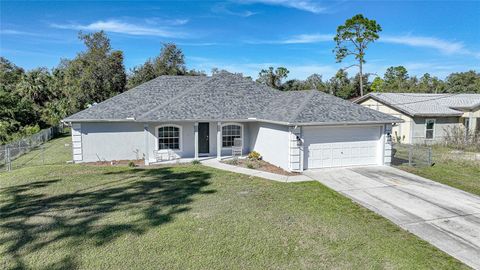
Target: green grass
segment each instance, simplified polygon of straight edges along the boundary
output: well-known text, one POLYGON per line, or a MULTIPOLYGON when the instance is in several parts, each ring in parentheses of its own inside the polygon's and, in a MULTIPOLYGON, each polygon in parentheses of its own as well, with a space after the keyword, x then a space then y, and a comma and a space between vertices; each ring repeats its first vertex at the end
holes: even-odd
MULTIPOLYGON (((71 137, 67 133, 57 138, 47 142, 40 147, 34 149, 28 153, 20 156, 16 159, 12 161, 12 169, 17 169, 23 167, 38 166, 42 165, 55 164, 65 164, 67 161, 72 159, 71 137)), ((2 170, 5 168, 0 168, 2 170)))
MULTIPOLYGON (((144 169, 106 166, 100 167, 62 164, 28 167, 0 174, 0 269, 24 268, 45 269, 286 269, 459 269, 467 268, 456 260, 383 218, 316 182, 285 184, 217 170, 198 165, 184 165, 144 169)), ((58 151, 63 151, 63 142, 58 138, 58 151)))
POLYGON ((434 166, 420 167, 399 166, 399 168, 404 170, 421 176, 474 194, 480 195, 480 164, 468 161, 448 160, 442 160, 436 162, 434 166))

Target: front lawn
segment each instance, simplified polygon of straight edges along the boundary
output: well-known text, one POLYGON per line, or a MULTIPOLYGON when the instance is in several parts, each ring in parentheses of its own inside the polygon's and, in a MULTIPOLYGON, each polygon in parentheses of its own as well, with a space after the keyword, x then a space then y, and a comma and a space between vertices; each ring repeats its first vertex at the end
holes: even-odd
POLYGON ((480 164, 472 161, 450 160, 437 160, 434 166, 418 167, 410 167, 406 165, 399 166, 399 168, 418 175, 444 184, 469 192, 473 194, 480 195, 480 164))
POLYGON ((222 171, 198 165, 183 165, 142 169, 119 166, 88 166, 63 164, 28 167, 0 174, 0 268, 67 269, 320 269, 461 269, 466 267, 456 260, 383 218, 316 182, 289 184, 270 181, 222 171))

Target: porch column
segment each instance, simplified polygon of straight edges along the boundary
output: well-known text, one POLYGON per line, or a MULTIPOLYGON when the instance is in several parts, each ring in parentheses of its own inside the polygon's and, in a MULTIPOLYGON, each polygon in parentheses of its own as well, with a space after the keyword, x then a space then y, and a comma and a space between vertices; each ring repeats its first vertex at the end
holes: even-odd
POLYGON ((217 125, 217 160, 221 160, 222 143, 221 126, 221 122, 218 122, 217 125))
POLYGON ((144 161, 145 165, 149 165, 149 152, 150 152, 149 148, 148 133, 149 133, 148 124, 144 124, 144 140, 145 148, 144 157, 144 161))
POLYGON ((197 160, 199 156, 199 151, 198 134, 198 122, 195 122, 194 127, 194 156, 195 160, 197 160))

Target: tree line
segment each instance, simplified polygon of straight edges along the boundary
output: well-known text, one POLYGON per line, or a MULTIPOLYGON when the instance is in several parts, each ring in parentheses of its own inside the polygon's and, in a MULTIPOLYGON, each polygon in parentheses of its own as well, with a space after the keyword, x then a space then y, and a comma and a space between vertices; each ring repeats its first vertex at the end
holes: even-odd
POLYGON ((28 135, 36 133, 41 129, 58 124, 65 117, 86 108, 92 104, 97 103, 123 92, 142 83, 162 75, 205 75, 205 73, 186 69, 183 52, 174 44, 163 44, 159 55, 132 69, 128 74, 125 70, 123 52, 111 48, 110 41, 104 31, 87 34, 79 33, 79 39, 85 44, 85 50, 78 53, 74 59, 62 59, 57 67, 50 69, 42 67, 26 71, 4 57, 0 57, 0 144, 28 135))
MULTIPOLYGON (((415 93, 480 93, 480 73, 473 70, 465 72, 460 72, 452 73, 443 80, 426 73, 420 77, 409 75, 407 69, 403 66, 392 66, 387 69, 383 76, 376 76, 371 82, 368 79, 369 74, 363 74, 363 84, 364 94, 371 92, 392 92, 415 93)), ((277 89, 285 91, 293 91, 314 89, 328 93, 345 99, 349 99, 361 96, 360 79, 359 73, 352 77, 349 76, 347 71, 343 69, 339 69, 335 75, 328 79, 324 80, 321 74, 313 74, 309 76, 304 80, 293 79, 287 81, 289 71, 286 67, 270 67, 260 71, 257 82, 262 83, 277 89)))

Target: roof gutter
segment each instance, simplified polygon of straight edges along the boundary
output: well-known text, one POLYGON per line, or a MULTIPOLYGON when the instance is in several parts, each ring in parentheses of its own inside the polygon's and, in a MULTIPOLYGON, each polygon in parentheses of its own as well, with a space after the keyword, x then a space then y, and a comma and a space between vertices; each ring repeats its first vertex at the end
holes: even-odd
POLYGON ((179 119, 157 120, 126 119, 65 119, 61 122, 67 122, 71 123, 78 122, 100 123, 104 122, 107 123, 112 122, 116 123, 121 122, 130 122, 147 123, 170 122, 262 122, 282 125, 291 126, 311 126, 315 125, 322 126, 354 125, 384 124, 393 123, 401 123, 405 121, 401 119, 395 120, 372 121, 352 122, 317 122, 305 123, 276 121, 264 119, 256 119, 251 118, 247 119, 179 119))
POLYGON ((400 119, 396 120, 386 121, 373 121, 353 122, 321 122, 301 123, 291 123, 291 125, 304 126, 329 126, 350 125, 363 125, 382 124, 401 123, 405 122, 404 120, 400 119))

